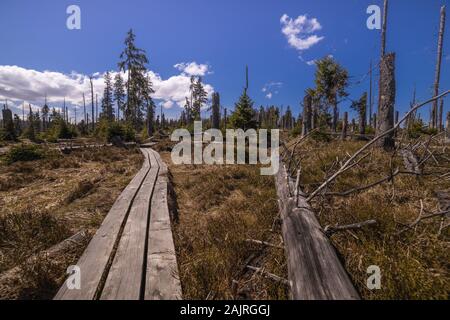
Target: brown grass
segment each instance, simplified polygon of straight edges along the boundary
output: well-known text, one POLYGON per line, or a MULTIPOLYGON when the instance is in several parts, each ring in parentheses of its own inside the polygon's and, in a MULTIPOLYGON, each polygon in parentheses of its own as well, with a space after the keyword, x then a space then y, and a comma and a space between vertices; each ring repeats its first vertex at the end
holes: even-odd
POLYGON ((62 155, 47 149, 45 159, 28 162, 18 162, 10 165, 0 164, 0 273, 17 266, 21 267, 18 276, 9 280, 7 285, 0 283, 0 298, 9 298, 46 299, 52 297, 61 284, 67 266, 76 262, 87 244, 86 242, 60 257, 50 259, 40 253, 81 230, 86 230, 90 233, 95 231, 119 194, 139 169, 142 163, 142 155, 137 149, 129 150, 112 147, 72 151, 69 155, 62 155), (37 255, 30 262, 29 257, 37 255))
MULTIPOLYGON (((449 232, 448 228, 438 235, 441 220, 439 217, 427 220, 414 229, 395 235, 404 228, 404 224, 412 223, 418 217, 421 199, 429 212, 438 212, 440 209, 434 191, 443 190, 450 191, 450 181, 438 177, 442 174, 450 171, 448 148, 442 156, 439 148, 436 157, 437 164, 431 159, 426 163, 424 176, 400 175, 390 182, 386 182, 370 189, 346 197, 338 196, 318 196, 312 201, 312 205, 322 225, 343 225, 376 218, 378 225, 374 228, 340 233, 333 236, 332 240, 345 261, 346 266, 363 298, 370 299, 447 299, 450 292, 448 249, 449 232), (366 270, 369 265, 377 265, 381 268, 382 276, 381 290, 368 290, 366 286, 367 275, 366 270)), ((364 142, 328 142, 308 141, 298 148, 296 158, 301 160, 302 173, 301 182, 303 191, 311 192, 332 173, 338 169, 342 160, 362 146, 364 142)), ((377 150, 373 150, 369 157, 356 167, 339 177, 326 191, 341 192, 359 186, 367 185, 388 175, 391 167, 406 170, 399 155, 377 150)), ((417 152, 420 157, 426 151, 422 148, 417 152)))
POLYGON ((246 242, 246 239, 257 239, 280 245, 280 235, 278 225, 271 231, 278 214, 276 197, 273 178, 260 176, 257 166, 200 166, 188 165, 176 166, 171 164, 169 153, 163 153, 163 158, 170 166, 172 181, 177 197, 179 221, 174 226, 174 238, 176 247, 184 299, 285 299, 287 295, 286 287, 254 273, 244 268, 248 264, 265 268, 266 271, 285 277, 287 272, 283 250, 275 248, 266 248, 246 242), (233 280, 237 281, 237 285, 232 286, 233 280))

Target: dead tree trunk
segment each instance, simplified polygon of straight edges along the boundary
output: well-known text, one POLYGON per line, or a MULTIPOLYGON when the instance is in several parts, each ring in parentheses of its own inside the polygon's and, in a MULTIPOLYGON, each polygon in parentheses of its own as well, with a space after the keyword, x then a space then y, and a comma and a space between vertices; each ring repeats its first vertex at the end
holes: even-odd
POLYGON ((227 108, 225 108, 224 111, 224 127, 226 130, 227 126, 227 108))
POLYGON ((316 103, 312 103, 311 112, 311 120, 310 129, 312 130, 318 127, 318 118, 317 107, 316 103))
POLYGON ((447 139, 449 139, 450 141, 450 110, 448 113, 447 111, 446 124, 446 133, 447 139))
MULTIPOLYGON (((387 24, 388 4, 388 0, 384 0, 383 17, 382 29, 381 34, 381 45, 380 62, 379 66, 380 70, 379 84, 378 93, 378 111, 380 108, 381 101, 382 91, 381 93, 382 81, 381 77, 382 69, 382 63, 385 55, 386 47, 386 36, 387 24)), ((375 129, 377 132, 377 128, 375 125, 375 129)))
POLYGON ((335 101, 333 105, 333 113, 332 128, 333 132, 337 132, 337 126, 338 116, 338 112, 337 97, 335 97, 335 101))
MULTIPOLYGON (((440 12, 440 23, 438 39, 437 59, 435 73, 434 92, 434 96, 437 96, 439 93, 439 84, 440 80, 441 62, 442 58, 443 40, 445 25, 445 6, 442 6, 440 12)), ((432 105, 431 118, 431 128, 438 128, 437 121, 437 114, 438 102, 439 101, 435 100, 432 105)))
POLYGON ((290 179, 285 167, 282 163, 275 179, 282 223, 282 232, 287 255, 288 275, 290 281, 292 299, 297 300, 360 299, 359 295, 346 271, 342 265, 334 248, 325 234, 312 210, 304 197, 298 195, 298 206, 296 197, 290 195, 290 188, 290 179))
POLYGON ((359 107, 359 132, 362 136, 363 135, 366 133, 366 122, 367 98, 367 93, 364 93, 362 99, 360 100, 359 107))
POLYGON ((87 126, 87 121, 86 110, 85 95, 83 92, 83 103, 84 117, 84 121, 87 126))
POLYGON ((444 99, 441 99, 440 104, 438 120, 438 126, 439 132, 440 132, 444 131, 443 119, 443 115, 444 99))
POLYGON ((347 137, 348 123, 348 112, 344 112, 342 127, 342 131, 341 138, 344 142, 347 137))
POLYGON ((384 0, 383 15, 383 20, 381 38, 381 58, 384 57, 385 53, 386 43, 386 37, 387 23, 388 5, 388 0, 384 0))
POLYGON ((311 111, 312 97, 308 94, 306 94, 303 101, 303 117, 302 132, 302 136, 305 136, 310 131, 311 127, 311 111))
POLYGON ((377 117, 376 113, 374 113, 372 119, 373 117, 373 127, 376 131, 377 125, 377 117))
MULTIPOLYGON (((377 136, 394 127, 394 110, 396 86, 395 83, 395 53, 389 53, 382 58, 380 66, 380 103, 378 109, 378 113, 377 136)), ((378 141, 378 146, 382 147, 386 150, 393 150, 395 143, 393 138, 395 133, 393 133, 386 135, 378 141)))
POLYGON ((212 128, 217 129, 221 128, 220 127, 220 96, 218 92, 216 92, 212 94, 212 119, 211 124, 212 122, 212 128))
POLYGON ((368 122, 369 128, 372 124, 372 117, 373 99, 373 94, 372 89, 373 85, 372 66, 372 60, 370 63, 370 71, 369 69, 370 77, 369 96, 369 117, 368 122))
POLYGON ((94 96, 93 85, 92 76, 90 76, 89 79, 90 79, 91 93, 91 98, 92 116, 92 128, 93 132, 95 128, 95 118, 94 120, 95 114, 94 100, 94 96))

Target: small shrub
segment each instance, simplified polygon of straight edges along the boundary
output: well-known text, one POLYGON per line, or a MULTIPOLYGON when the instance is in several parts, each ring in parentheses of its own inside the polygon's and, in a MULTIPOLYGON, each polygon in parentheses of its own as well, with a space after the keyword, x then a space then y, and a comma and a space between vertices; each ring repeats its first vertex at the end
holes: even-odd
POLYGON ((12 147, 9 151, 5 156, 6 162, 7 164, 11 164, 20 161, 32 161, 44 158, 44 154, 42 150, 38 147, 34 145, 23 145, 12 147))
POLYGON ((125 124, 125 125, 118 122, 109 122, 105 120, 102 120, 99 125, 97 130, 96 135, 104 139, 109 142, 111 142, 111 139, 116 136, 120 138, 125 141, 135 141, 135 132, 131 125, 125 124))

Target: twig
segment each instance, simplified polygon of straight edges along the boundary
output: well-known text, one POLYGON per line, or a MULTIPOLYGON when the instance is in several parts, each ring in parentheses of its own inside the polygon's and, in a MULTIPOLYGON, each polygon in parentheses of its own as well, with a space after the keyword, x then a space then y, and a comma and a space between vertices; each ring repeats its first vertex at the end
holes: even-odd
POLYGON ((282 249, 284 250, 284 247, 282 246, 276 245, 268 242, 252 239, 247 239, 244 241, 257 244, 264 246, 267 246, 282 249))
POLYGON ((268 278, 277 282, 279 282, 285 285, 290 286, 290 282, 286 279, 280 277, 271 273, 264 271, 263 268, 254 267, 254 266, 247 265, 246 268, 250 269, 251 270, 256 272, 254 273, 259 273, 264 276, 268 278))
POLYGON ((347 196, 353 193, 362 191, 368 189, 369 189, 386 181, 390 181, 392 179, 401 172, 397 168, 392 174, 370 184, 365 186, 355 188, 342 192, 329 192, 325 193, 325 195, 332 196, 347 196))
POLYGON ((345 231, 349 230, 360 229, 365 226, 372 226, 378 223, 377 222, 376 220, 368 220, 361 222, 347 225, 337 226, 331 226, 329 225, 324 228, 324 233, 329 237, 338 232, 345 231))

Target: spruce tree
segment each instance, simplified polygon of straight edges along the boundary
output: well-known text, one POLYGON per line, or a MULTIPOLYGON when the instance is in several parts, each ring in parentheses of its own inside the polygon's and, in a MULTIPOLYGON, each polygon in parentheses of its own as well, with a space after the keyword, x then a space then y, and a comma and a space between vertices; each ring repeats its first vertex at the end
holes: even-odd
POLYGON ((124 111, 125 96, 124 81, 120 73, 117 73, 114 79, 114 100, 117 105, 117 120, 119 120, 120 116, 120 111, 124 111))
POLYGON ((110 122, 114 121, 115 117, 114 114, 115 114, 113 106, 113 94, 112 81, 111 76, 109 71, 105 73, 104 79, 105 85, 104 92, 102 100, 102 112, 100 116, 101 118, 106 120, 110 122))
POLYGON ((135 46, 135 36, 132 30, 130 29, 125 40, 125 48, 120 57, 121 60, 118 65, 121 72, 128 71, 126 84, 127 100, 124 115, 126 121, 133 125, 135 129, 139 129, 141 127, 143 119, 143 109, 145 108, 144 101, 144 91, 148 90, 148 83, 146 77, 147 67, 148 61, 145 50, 140 49, 135 46))
POLYGON ((194 120, 200 120, 201 110, 202 105, 207 102, 207 93, 202 83, 202 78, 200 77, 199 76, 193 86, 193 99, 192 106, 193 116, 194 120))
POLYGON ((248 129, 256 129, 257 124, 255 118, 255 112, 253 108, 253 102, 247 93, 247 90, 244 90, 243 94, 240 96, 239 100, 235 105, 235 110, 230 118, 230 122, 233 128, 240 128, 245 131, 248 129))
POLYGON ((348 85, 348 72, 331 57, 328 56, 316 62, 316 74, 315 72, 316 93, 325 103, 328 106, 332 106, 333 110, 333 115, 332 128, 336 132, 338 111, 338 98, 349 96, 345 89, 348 85))

